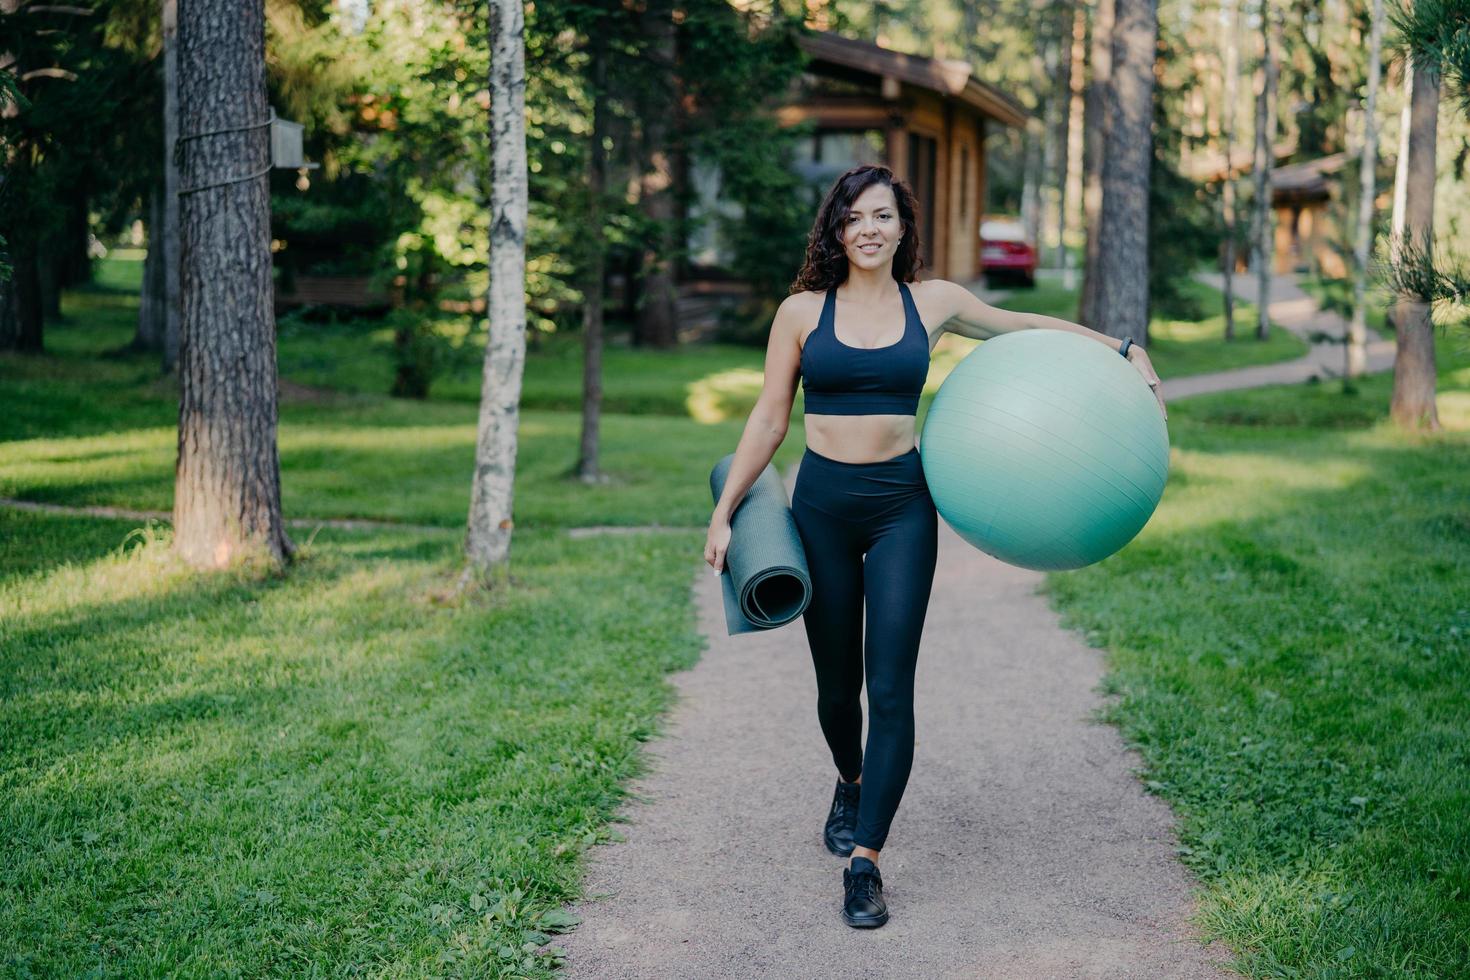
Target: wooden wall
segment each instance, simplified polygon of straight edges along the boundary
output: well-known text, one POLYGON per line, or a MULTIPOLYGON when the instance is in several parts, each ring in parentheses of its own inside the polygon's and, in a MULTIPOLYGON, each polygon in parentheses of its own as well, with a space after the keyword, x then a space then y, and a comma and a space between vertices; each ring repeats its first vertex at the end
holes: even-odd
POLYGON ((933 255, 926 255, 927 267, 922 278, 943 278, 964 283, 979 277, 978 227, 986 190, 985 175, 984 118, 966 106, 924 90, 905 89, 908 106, 902 127, 889 127, 889 165, 912 184, 913 178, 907 157, 908 133, 917 133, 937 140, 934 213, 925 219, 934 222, 933 255))

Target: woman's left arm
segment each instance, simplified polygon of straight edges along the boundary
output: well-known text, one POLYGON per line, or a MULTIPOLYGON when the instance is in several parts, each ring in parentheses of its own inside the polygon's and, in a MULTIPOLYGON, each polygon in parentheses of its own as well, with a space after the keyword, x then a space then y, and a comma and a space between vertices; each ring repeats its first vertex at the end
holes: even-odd
MULTIPOLYGON (((947 302, 944 308, 951 311, 941 328, 969 338, 983 340, 1016 330, 1039 328, 1064 330, 1094 339, 1117 351, 1122 347, 1122 341, 1079 324, 1047 315, 1006 310, 987 304, 961 285, 945 280, 934 280, 931 284, 935 292, 947 302)), ((1161 381, 1150 362, 1147 352, 1135 342, 1129 348, 1127 359, 1142 375, 1155 396, 1167 420, 1167 412, 1161 392, 1161 381)))

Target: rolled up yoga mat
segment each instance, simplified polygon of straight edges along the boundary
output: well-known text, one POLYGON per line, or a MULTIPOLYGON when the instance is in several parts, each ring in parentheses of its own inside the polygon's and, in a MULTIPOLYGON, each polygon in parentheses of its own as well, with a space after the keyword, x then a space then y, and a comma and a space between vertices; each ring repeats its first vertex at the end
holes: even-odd
MULTIPOLYGON (((811 598, 811 584, 800 536, 790 511, 788 496, 775 468, 769 463, 738 504, 731 518, 731 536, 721 573, 727 627, 729 635, 779 627, 802 615, 811 598)), ((710 474, 710 484, 714 502, 720 501, 734 452, 717 461, 710 474)))

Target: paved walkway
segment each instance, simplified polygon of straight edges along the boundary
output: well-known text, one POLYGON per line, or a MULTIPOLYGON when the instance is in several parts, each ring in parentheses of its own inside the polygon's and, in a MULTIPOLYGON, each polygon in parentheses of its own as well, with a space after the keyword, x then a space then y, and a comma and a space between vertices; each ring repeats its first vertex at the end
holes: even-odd
MULTIPOLYGON (((1321 379, 1342 376, 1344 364, 1344 350, 1340 340, 1346 333, 1347 321, 1338 314, 1320 310, 1313 299, 1301 289, 1296 275, 1277 275, 1272 278, 1270 293, 1270 319, 1312 345, 1309 352, 1296 360, 1214 373, 1164 380, 1162 392, 1166 405, 1172 398, 1219 391, 1305 381, 1313 377, 1321 379)), ((1395 357, 1394 338, 1377 339, 1370 327, 1367 348, 1367 372, 1391 370, 1395 357)), ((1232 279, 1236 295, 1244 301, 1254 303, 1258 294, 1256 277, 1236 274, 1232 279)), ((1242 343, 1249 343, 1255 327, 1254 319, 1248 322, 1237 316, 1236 329, 1242 343)), ((1214 272, 1197 274, 1196 279, 1223 290, 1223 276, 1214 272)))
MULTIPOLYGON (((827 853, 820 838, 835 776, 815 715, 815 681, 801 621, 754 635, 726 636, 718 581, 700 559, 693 588, 706 651, 696 666, 671 678, 680 694, 663 736, 646 744, 652 772, 632 783, 620 843, 593 849, 586 879, 588 898, 572 907, 584 923, 554 941, 568 950, 566 972, 574 979, 892 976, 896 978, 1200 978, 1225 976, 1226 950, 1201 944, 1190 931, 1191 879, 1174 857, 1171 813, 1163 802, 1144 793, 1133 771, 1139 761, 1113 727, 1093 721, 1104 659, 1060 623, 1038 588, 1044 576, 997 562, 970 546, 941 521, 938 567, 921 645, 916 696, 918 734, 913 771, 881 862, 892 919, 880 930, 853 931, 839 917, 843 860, 827 853)), ((1165 382, 1165 398, 1340 374, 1342 346, 1323 342, 1298 361, 1165 382)), ((1342 336, 1342 318, 1319 312, 1290 276, 1273 283, 1271 318, 1311 342, 1311 332, 1342 336)), ((1392 367, 1393 342, 1369 343, 1369 370, 1392 367)), ((1242 296, 1254 297, 1254 280, 1238 279, 1242 296)), ((789 494, 797 471, 784 474, 789 494)))

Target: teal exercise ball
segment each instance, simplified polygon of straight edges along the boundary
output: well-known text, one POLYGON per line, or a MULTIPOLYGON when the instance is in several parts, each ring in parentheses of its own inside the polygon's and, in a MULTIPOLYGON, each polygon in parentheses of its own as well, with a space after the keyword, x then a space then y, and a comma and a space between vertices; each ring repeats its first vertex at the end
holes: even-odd
POLYGON ((1102 342, 1069 331, 1033 328, 1009 332, 984 341, 962 359, 942 383, 927 412, 920 439, 920 454, 925 477, 938 513, 966 542, 1008 564, 1035 570, 1079 569, 1113 555, 1139 533, 1158 505, 1169 473, 1168 431, 1158 402, 1139 370, 1102 342))

